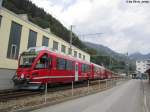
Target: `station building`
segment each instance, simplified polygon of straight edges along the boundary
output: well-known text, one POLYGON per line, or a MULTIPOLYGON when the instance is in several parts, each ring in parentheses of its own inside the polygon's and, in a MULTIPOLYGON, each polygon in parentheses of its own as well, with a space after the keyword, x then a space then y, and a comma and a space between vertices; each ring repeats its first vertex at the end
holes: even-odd
POLYGON ((15 71, 17 67, 17 60, 19 56, 19 54, 31 47, 47 46, 48 47, 53 51, 67 55, 71 55, 79 59, 84 60, 90 62, 90 55, 87 53, 74 46, 71 47, 71 50, 70 48, 70 44, 59 37, 51 33, 50 29, 44 29, 36 25, 29 21, 27 15, 25 14, 16 14, 3 7, 0 7, 0 89, 8 89, 13 87, 13 83, 11 80, 11 79, 15 73, 15 71))

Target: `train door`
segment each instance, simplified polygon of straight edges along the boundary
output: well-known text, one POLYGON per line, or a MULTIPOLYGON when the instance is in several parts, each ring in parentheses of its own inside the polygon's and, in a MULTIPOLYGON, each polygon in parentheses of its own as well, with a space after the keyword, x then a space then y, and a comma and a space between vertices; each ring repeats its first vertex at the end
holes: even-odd
POLYGON ((33 73, 36 78, 38 79, 39 77, 40 81, 42 79, 46 79, 47 80, 50 73, 50 69, 51 61, 50 57, 46 54, 43 55, 38 59, 36 64, 34 68, 34 73, 33 73))
POLYGON ((78 63, 75 63, 75 81, 78 81, 78 74, 79 76, 78 71, 79 67, 78 69, 78 63))

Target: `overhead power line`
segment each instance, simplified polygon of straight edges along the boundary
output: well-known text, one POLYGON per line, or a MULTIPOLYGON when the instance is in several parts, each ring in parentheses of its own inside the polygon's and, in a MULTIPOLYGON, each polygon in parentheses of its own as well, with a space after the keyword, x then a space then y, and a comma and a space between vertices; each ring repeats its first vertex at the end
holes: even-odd
POLYGON ((78 35, 76 36, 83 37, 88 37, 89 38, 90 37, 102 35, 104 33, 93 33, 89 34, 84 34, 78 35))

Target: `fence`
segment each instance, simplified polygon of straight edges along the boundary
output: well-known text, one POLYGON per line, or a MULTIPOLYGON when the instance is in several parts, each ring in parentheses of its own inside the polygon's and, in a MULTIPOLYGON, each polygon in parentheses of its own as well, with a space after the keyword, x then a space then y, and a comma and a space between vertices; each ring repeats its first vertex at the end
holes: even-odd
MULTIPOLYGON (((125 81, 131 79, 128 77, 123 77, 119 78, 115 78, 102 80, 98 80, 90 81, 92 80, 87 80, 87 87, 86 85, 80 88, 80 87, 78 88, 74 87, 78 85, 77 83, 73 81, 70 83, 71 87, 70 89, 71 91, 71 95, 69 92, 69 95, 65 95, 65 96, 70 97, 84 95, 90 94, 101 91, 111 88, 119 84, 120 84, 125 81), (83 90, 80 90, 81 89, 83 90)), ((47 94, 49 94, 47 87, 48 87, 46 82, 45 87, 45 91, 44 100, 45 98, 44 102, 45 101, 44 103, 47 103, 47 94)), ((60 94, 65 94, 61 92, 60 92, 60 94)), ((59 92, 58 93, 59 95, 59 92)))

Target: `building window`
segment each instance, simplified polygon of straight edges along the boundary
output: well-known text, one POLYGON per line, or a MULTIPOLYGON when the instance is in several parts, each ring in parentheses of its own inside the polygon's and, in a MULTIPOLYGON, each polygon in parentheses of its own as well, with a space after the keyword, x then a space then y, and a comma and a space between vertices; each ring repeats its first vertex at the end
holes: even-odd
POLYGON ((10 33, 8 46, 7 53, 7 58, 16 59, 18 58, 20 46, 20 42, 22 29, 22 25, 19 24, 15 22, 12 22, 11 24, 11 28, 10 33))
POLYGON ((0 14, 0 25, 1 27, 2 16, 0 14))
POLYGON ((62 45, 61 46, 61 52, 65 53, 66 51, 66 46, 62 45))
POLYGON ((77 57, 77 51, 74 51, 74 57, 77 57))
POLYGON ((83 60, 85 60, 85 55, 83 55, 83 60))
POLYGON ((53 42, 53 48, 54 52, 56 50, 58 50, 58 42, 54 41, 53 42))
POLYGON ((44 46, 48 47, 49 43, 49 38, 44 36, 43 35, 42 46, 44 46))
POLYGON ((37 46, 36 45, 37 37, 37 32, 36 32, 32 30, 31 29, 29 33, 28 44, 28 48, 33 47, 37 46))
POLYGON ((72 55, 72 49, 70 48, 68 48, 68 54, 71 55, 72 55))
POLYGON ((79 53, 79 58, 81 58, 81 53, 79 53))

